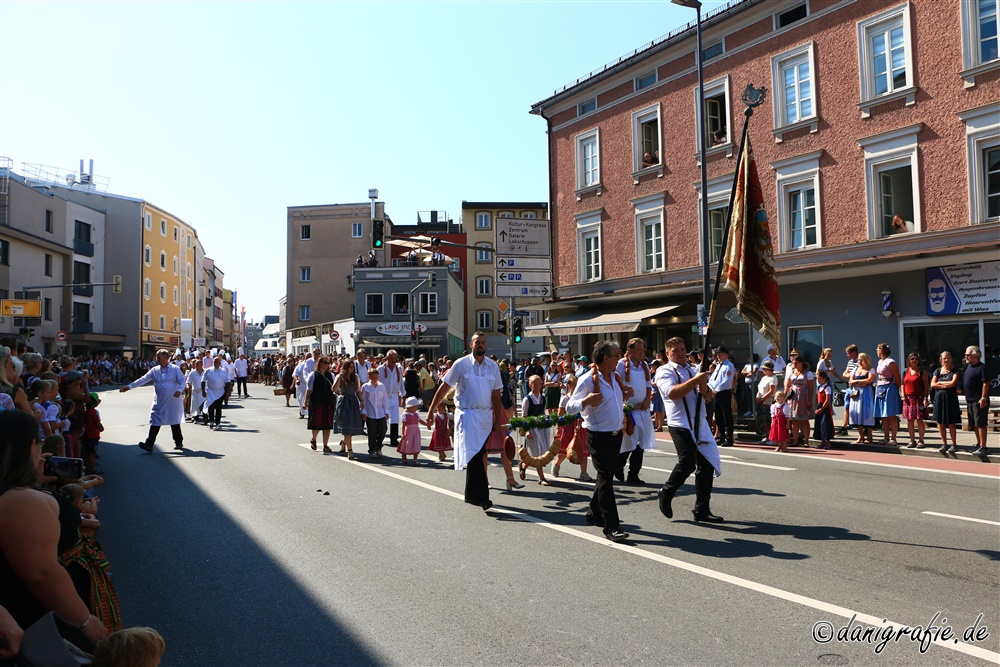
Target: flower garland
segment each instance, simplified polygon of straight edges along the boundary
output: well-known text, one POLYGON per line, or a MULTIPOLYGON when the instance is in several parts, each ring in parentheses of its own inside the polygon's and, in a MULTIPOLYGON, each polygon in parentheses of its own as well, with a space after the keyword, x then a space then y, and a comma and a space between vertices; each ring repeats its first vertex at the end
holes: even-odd
POLYGON ((544 415, 530 417, 514 417, 510 419, 509 425, 511 429, 516 430, 523 434, 530 430, 549 428, 555 426, 560 427, 573 424, 580 419, 580 414, 568 414, 560 416, 544 415))
POLYGON ((635 408, 631 402, 625 402, 623 406, 623 413, 627 415, 631 413, 635 408))

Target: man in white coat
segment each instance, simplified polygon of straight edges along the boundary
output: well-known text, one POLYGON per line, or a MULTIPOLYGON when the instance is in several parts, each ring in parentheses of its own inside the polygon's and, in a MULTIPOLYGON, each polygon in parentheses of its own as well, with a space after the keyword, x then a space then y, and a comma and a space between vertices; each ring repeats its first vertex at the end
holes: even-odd
POLYGON ((653 393, 653 388, 650 369, 645 359, 645 346, 642 338, 633 338, 627 342, 626 354, 617 364, 616 371, 626 387, 631 387, 632 393, 630 418, 634 424, 633 434, 623 436, 618 469, 615 474, 617 479, 633 485, 642 486, 646 483, 639 478, 644 451, 654 449, 656 445, 655 434, 650 409, 653 393), (625 467, 627 461, 629 466, 627 480, 625 476, 625 467))
POLYGON ((485 334, 477 331, 471 338, 472 353, 457 360, 447 372, 432 399, 428 410, 429 420, 436 412, 436 407, 445 397, 451 387, 455 387, 454 461, 456 470, 466 469, 465 502, 479 506, 485 511, 493 507, 489 497, 489 487, 485 464, 485 446, 492 432, 501 432, 506 415, 501 402, 502 383, 498 363, 486 357, 487 342, 485 334))
POLYGON ((193 361, 193 367, 188 372, 186 376, 186 387, 190 393, 191 398, 190 405, 190 411, 188 418, 193 421, 197 421, 198 416, 201 412, 204 404, 204 397, 201 390, 202 384, 202 378, 204 369, 202 360, 198 358, 193 361))
POLYGON ((315 371, 316 363, 322 354, 321 348, 317 347, 312 349, 312 355, 302 360, 295 368, 294 373, 297 399, 299 407, 299 418, 304 419, 307 413, 306 396, 308 390, 307 381, 309 375, 315 371))
POLYGON ((212 430, 220 428, 222 406, 226 393, 226 386, 228 382, 228 371, 222 367, 222 359, 219 355, 213 358, 213 367, 203 372, 201 390, 207 406, 207 422, 212 430))
POLYGON ((399 429, 400 409, 403 405, 405 395, 403 381, 403 370, 401 365, 397 363, 398 355, 397 350, 389 350, 386 355, 385 363, 381 366, 379 380, 385 387, 388 399, 388 414, 390 445, 394 448, 398 447, 399 441, 399 429))
POLYGON ((183 437, 180 426, 184 419, 184 409, 182 395, 185 384, 185 378, 179 367, 169 364, 171 352, 165 349, 159 349, 156 355, 157 365, 150 369, 145 375, 128 385, 119 389, 121 393, 152 382, 155 389, 154 399, 151 407, 149 432, 146 441, 139 443, 139 447, 145 451, 151 453, 161 426, 170 425, 176 450, 183 449, 183 437))

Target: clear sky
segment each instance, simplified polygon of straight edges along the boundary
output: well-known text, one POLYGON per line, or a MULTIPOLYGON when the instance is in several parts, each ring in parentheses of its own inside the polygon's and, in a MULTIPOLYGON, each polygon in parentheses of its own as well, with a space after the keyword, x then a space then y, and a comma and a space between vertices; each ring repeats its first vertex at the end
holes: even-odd
MULTIPOLYGON (((95 160, 94 173, 110 179, 109 192, 145 199, 195 225, 208 255, 215 259, 253 322, 275 313, 285 287, 286 206, 367 201, 368 188, 375 187, 396 224, 414 224, 418 211, 445 210, 457 220, 462 200, 548 201, 545 121, 527 111, 557 88, 694 19, 694 11, 663 1, 568 2, 530 1, 382 2, 28 2, 0 0, 0 155, 11 158, 18 173, 27 162, 74 170, 82 158, 95 160)), ((706 1, 705 13, 723 3, 706 1)))

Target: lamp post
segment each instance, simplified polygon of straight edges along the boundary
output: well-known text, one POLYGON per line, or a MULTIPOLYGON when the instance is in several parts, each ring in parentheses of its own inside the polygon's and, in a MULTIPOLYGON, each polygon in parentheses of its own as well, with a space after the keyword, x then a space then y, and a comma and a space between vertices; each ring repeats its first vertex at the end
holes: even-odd
POLYGON ((698 310, 698 322, 702 337, 703 347, 706 342, 705 329, 709 314, 708 309, 711 302, 710 281, 710 269, 711 255, 707 190, 706 137, 706 129, 704 125, 704 83, 701 14, 701 0, 671 0, 674 4, 696 10, 696 65, 698 77, 698 91, 699 102, 696 109, 696 123, 699 140, 700 183, 701 195, 699 213, 699 230, 701 245, 701 254, 703 274, 703 300, 698 310))

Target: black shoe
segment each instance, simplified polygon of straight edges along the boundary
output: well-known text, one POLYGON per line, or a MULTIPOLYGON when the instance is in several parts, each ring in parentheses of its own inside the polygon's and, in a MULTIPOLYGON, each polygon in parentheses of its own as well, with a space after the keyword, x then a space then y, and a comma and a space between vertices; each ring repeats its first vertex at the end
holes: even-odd
POLYGON ((943 444, 938 450, 939 452, 943 454, 947 453, 948 449, 949 448, 947 444, 943 444))
POLYGON ((484 511, 488 511, 491 507, 492 509, 493 504, 491 500, 486 500, 481 503, 480 502, 480 506, 484 511))
POLYGON ((644 486, 647 484, 636 475, 629 475, 626 481, 628 484, 636 486, 644 486))
POLYGON ((619 482, 624 482, 625 480, 624 473, 624 469, 619 469, 615 471, 614 476, 619 482))
POLYGON ((182 450, 184 449, 183 444, 179 443, 175 443, 174 448, 176 450, 182 450))
POLYGON ((149 453, 152 453, 154 446, 148 442, 145 441, 138 443, 138 446, 145 451, 149 453))
POLYGON ((603 517, 599 517, 588 512, 585 516, 587 522, 592 525, 604 528, 605 524, 603 517))
POLYGON ((618 529, 617 529, 604 533, 607 539, 613 542, 621 542, 629 538, 629 534, 618 529))
POLYGON ((671 505, 673 494, 671 494, 663 488, 660 488, 657 493, 659 504, 659 508, 662 514, 669 519, 673 518, 673 514, 671 505))
POLYGON ((724 521, 723 517, 715 515, 710 512, 700 513, 702 514, 694 513, 694 519, 696 522, 723 523, 724 521))

